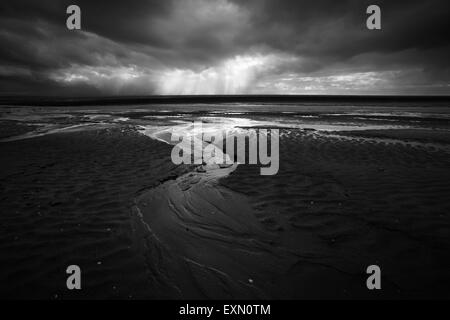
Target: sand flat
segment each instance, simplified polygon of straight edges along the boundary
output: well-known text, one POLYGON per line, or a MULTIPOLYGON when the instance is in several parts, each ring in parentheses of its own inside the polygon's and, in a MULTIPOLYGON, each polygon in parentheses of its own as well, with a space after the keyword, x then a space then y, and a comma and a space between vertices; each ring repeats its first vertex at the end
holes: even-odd
MULTIPOLYGON (((280 169, 276 176, 260 176, 260 167, 242 164, 226 168, 174 165, 169 158, 172 148, 164 139, 156 140, 142 133, 142 127, 183 128, 198 115, 185 113, 183 120, 145 118, 152 111, 140 110, 135 112, 101 111, 102 117, 85 117, 87 111, 65 110, 56 117, 48 110, 36 120, 31 111, 29 120, 19 123, 8 120, 2 135, 9 140, 0 143, 1 180, 0 223, 0 294, 13 298, 175 298, 268 298, 283 299, 306 298, 426 298, 447 296, 450 240, 449 161, 448 144, 441 130, 446 130, 445 122, 436 122, 440 129, 402 129, 364 130, 365 123, 360 123, 358 131, 325 132, 318 130, 307 130, 309 122, 291 126, 291 113, 281 120, 265 119, 273 125, 280 121, 280 169), (75 263, 83 268, 85 290, 79 293, 65 291, 65 267, 75 263), (365 288, 365 268, 372 264, 380 264, 383 274, 383 292, 375 295, 365 288), (29 139, 16 139, 27 132, 29 139)), ((234 112, 226 124, 256 123, 247 119, 236 121, 234 112)), ((220 129, 222 119, 215 114, 209 125, 220 129)), ((208 118, 208 112, 201 111, 199 117, 208 118)))

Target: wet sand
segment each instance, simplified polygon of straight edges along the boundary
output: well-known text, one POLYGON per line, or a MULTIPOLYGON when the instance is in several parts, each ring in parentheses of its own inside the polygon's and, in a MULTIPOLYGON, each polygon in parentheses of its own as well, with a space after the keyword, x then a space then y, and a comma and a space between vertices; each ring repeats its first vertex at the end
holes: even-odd
POLYGON ((177 298, 269 298, 273 299, 316 298, 419 298, 448 297, 447 288, 450 283, 450 277, 447 273, 450 262, 448 251, 450 243, 448 154, 443 151, 400 144, 341 139, 302 130, 283 130, 280 145, 280 172, 274 176, 260 176, 257 166, 240 165, 225 178, 207 178, 212 173, 192 173, 143 193, 137 200, 136 207, 152 235, 152 258, 154 270, 165 270, 166 285, 172 284, 177 298), (366 267, 373 264, 379 265, 383 272, 383 292, 369 292, 365 285, 366 267), (168 255, 169 261, 154 258, 168 255))
POLYGON ((448 197, 450 190, 449 154, 443 150, 427 147, 358 139, 344 139, 308 132, 294 132, 282 136, 280 143, 280 171, 275 177, 260 177, 256 168, 241 166, 230 176, 222 180, 222 184, 249 197, 259 221, 277 235, 277 245, 290 250, 300 257, 280 279, 273 296, 306 298, 317 297, 349 298, 374 297, 392 298, 448 297, 450 256, 450 221, 449 217, 450 203, 448 197), (384 281, 383 290, 379 293, 368 292, 365 286, 365 267, 375 263, 381 267, 384 281))
POLYGON ((0 295, 5 298, 31 298, 48 299, 71 298, 151 298, 157 296, 148 283, 143 248, 139 247, 135 232, 135 220, 132 214, 133 199, 140 190, 158 185, 161 181, 174 178, 186 171, 188 167, 176 167, 170 160, 170 147, 141 135, 128 126, 116 126, 115 128, 53 134, 34 138, 0 144, 1 181, 0 220, 0 295), (81 266, 83 279, 81 292, 67 291, 65 284, 67 276, 65 272, 70 263, 81 266))
MULTIPOLYGON (((260 176, 259 166, 242 165, 219 169, 172 165, 170 158, 171 146, 143 135, 133 125, 115 124, 110 126, 92 126, 87 130, 60 132, 28 139, 1 143, 0 256, 0 295, 9 298, 146 298, 159 299, 236 298, 288 299, 303 298, 448 298, 450 255, 450 200, 450 156, 446 150, 430 146, 371 139, 347 132, 345 137, 298 129, 282 129, 280 133, 280 170, 276 176, 260 176), (70 264, 79 264, 83 271, 83 290, 78 293, 65 290, 65 268, 70 264), (383 273, 382 292, 369 292, 365 285, 365 268, 378 263, 383 273)), ((408 139, 415 139, 414 132, 408 132, 408 139)))

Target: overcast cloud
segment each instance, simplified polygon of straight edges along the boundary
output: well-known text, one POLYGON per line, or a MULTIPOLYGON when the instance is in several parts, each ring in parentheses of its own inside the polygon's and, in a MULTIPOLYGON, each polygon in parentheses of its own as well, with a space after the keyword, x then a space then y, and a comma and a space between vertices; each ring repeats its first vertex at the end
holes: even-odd
POLYGON ((0 4, 0 94, 60 95, 197 94, 450 94, 450 5, 448 0, 404 1, 316 0, 312 1, 286 0, 150 0, 143 1, 67 0, 2 0, 0 4), (371 31, 366 28, 366 7, 371 4, 378 4, 382 10, 382 30, 371 31), (66 7, 76 3, 82 10, 82 30, 69 31, 66 27, 66 7))

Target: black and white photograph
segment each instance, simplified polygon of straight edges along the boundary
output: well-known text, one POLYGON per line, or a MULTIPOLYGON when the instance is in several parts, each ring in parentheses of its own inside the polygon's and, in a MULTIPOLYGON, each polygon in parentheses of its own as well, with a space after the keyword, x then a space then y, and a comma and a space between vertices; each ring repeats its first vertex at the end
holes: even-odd
POLYGON ((179 306, 170 311, 181 319, 195 315, 200 319, 231 314, 273 316, 275 301, 322 300, 445 300, 450 298, 450 2, 443 0, 378 1, 356 0, 139 0, 117 1, 95 0, 0 0, 0 300, 176 300, 179 306), (208 302, 228 301, 213 307, 208 302))

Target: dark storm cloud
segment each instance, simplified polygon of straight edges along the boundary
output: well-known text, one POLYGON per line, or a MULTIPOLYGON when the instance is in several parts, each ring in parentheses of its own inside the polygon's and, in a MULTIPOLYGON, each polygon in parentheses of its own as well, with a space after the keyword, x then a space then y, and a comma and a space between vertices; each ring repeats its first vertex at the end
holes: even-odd
MULTIPOLYGON (((347 56, 369 51, 395 51, 407 49, 412 47, 427 48, 450 44, 446 31, 450 31, 449 6, 447 1, 440 0, 428 1, 365 1, 358 0, 346 1, 297 1, 293 0, 275 1, 263 1, 252 1, 255 12, 254 30, 260 37, 251 36, 259 41, 265 41, 284 50, 293 50, 310 53, 329 53, 333 55, 337 53, 343 56, 347 56), (373 32, 365 29, 365 11, 368 5, 377 3, 382 8, 383 26, 383 32, 373 32)), ((238 3, 245 3, 249 1, 238 1, 238 3)))
MULTIPOLYGON (((250 43, 262 43, 285 52, 289 52, 311 59, 308 65, 302 67, 306 72, 322 68, 332 62, 344 61, 353 57, 369 53, 381 53, 387 55, 409 50, 418 50, 415 58, 408 56, 414 64, 420 63, 424 65, 433 64, 442 65, 448 68, 448 59, 444 57, 449 53, 450 39, 448 35, 450 31, 450 5, 445 1, 375 1, 382 9, 382 22, 383 29, 379 31, 369 31, 365 26, 365 9, 374 1, 297 1, 293 0, 275 1, 254 1, 252 3, 254 15, 252 23, 253 27, 252 31, 245 39, 250 43), (440 59, 435 60, 430 58, 436 55, 435 49, 440 53, 440 59)), ((234 0, 238 3, 248 3, 248 1, 234 0)), ((390 64, 385 59, 382 64, 390 64)))
POLYGON ((42 93, 81 94, 108 93, 327 93, 383 93, 384 88, 388 88, 387 93, 449 93, 450 18, 448 1, 341 1, 255 0, 105 1, 3 0, 0 4, 0 92, 5 94, 22 93, 42 93), (82 12, 82 31, 70 31, 65 28, 66 7, 71 4, 80 5, 82 12), (365 26, 367 5, 376 4, 382 8, 382 31, 369 31, 365 26))

